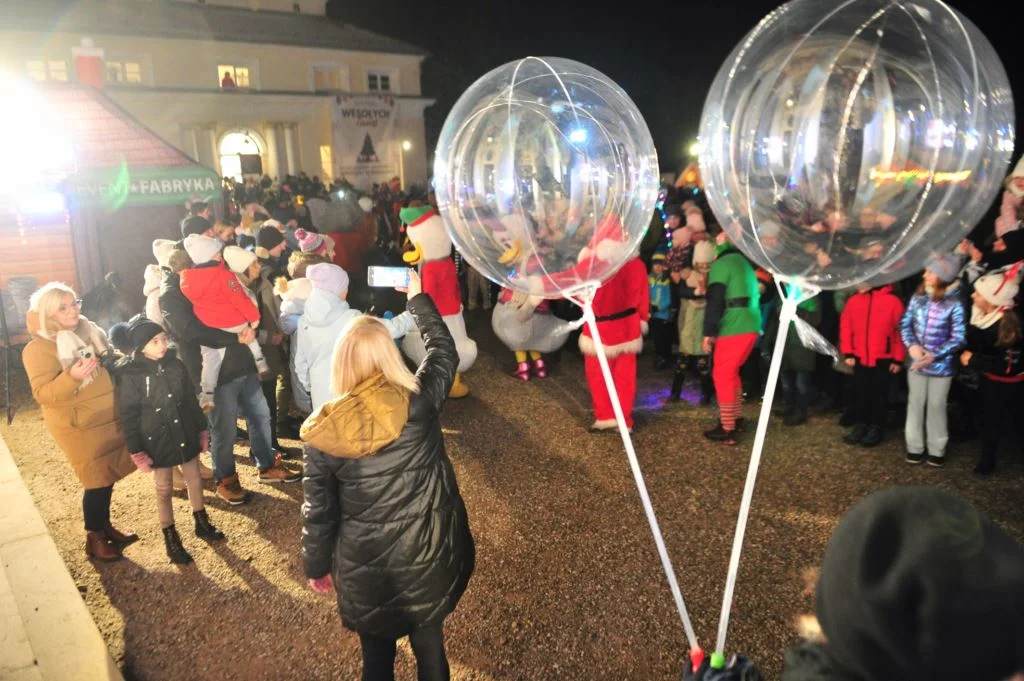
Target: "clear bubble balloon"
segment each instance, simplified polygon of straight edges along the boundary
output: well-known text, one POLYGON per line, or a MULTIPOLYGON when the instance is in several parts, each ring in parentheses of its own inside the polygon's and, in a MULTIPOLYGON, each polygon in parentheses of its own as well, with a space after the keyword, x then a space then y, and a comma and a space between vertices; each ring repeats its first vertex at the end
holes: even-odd
POLYGON ((637 250, 649 224, 659 189, 658 161, 650 133, 635 105, 621 88, 598 71, 569 59, 530 57, 501 66, 482 77, 464 93, 447 118, 437 146, 433 173, 437 202, 455 246, 472 267, 491 280, 513 290, 551 298, 577 293, 612 276, 637 250))
POLYGON ((708 96, 701 123, 701 168, 712 210, 737 246, 761 266, 821 288, 834 289, 862 282, 880 285, 915 273, 933 256, 946 252, 979 222, 997 193, 1014 146, 1014 107, 1006 73, 988 39, 967 19, 939 0, 851 0, 847 1, 794 0, 768 15, 742 40, 720 70, 708 96))

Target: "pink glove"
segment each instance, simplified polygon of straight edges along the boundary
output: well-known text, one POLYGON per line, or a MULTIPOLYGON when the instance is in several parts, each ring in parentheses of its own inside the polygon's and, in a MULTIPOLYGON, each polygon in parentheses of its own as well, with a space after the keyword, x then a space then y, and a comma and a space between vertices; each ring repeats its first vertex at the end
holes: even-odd
POLYGON ((319 594, 329 594, 334 591, 334 587, 333 580, 330 573, 318 579, 309 579, 308 584, 312 590, 319 594))
POLYGON ((145 473, 151 473, 153 469, 152 470, 153 460, 144 452, 131 453, 131 458, 139 471, 145 473))
POLYGON ((209 451, 210 440, 210 436, 209 431, 202 431, 199 435, 199 441, 200 451, 205 452, 209 451))

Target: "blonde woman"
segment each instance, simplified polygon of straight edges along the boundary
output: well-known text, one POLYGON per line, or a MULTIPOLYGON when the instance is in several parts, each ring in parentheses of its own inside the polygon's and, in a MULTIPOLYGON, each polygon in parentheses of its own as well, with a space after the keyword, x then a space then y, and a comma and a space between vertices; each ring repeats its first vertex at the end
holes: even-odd
POLYGON ((120 533, 110 524, 110 504, 113 484, 135 470, 120 431, 111 376, 100 360, 113 352, 103 331, 80 314, 80 305, 74 290, 62 283, 50 282, 31 296, 28 324, 32 339, 23 350, 23 362, 30 381, 34 399, 39 403, 47 429, 68 458, 84 489, 83 508, 87 536, 86 551, 91 558, 104 561, 120 560, 124 547, 138 540, 138 535, 120 533))
POLYGON ((365 681, 392 679, 397 639, 408 636, 416 658, 419 681, 447 681, 450 677, 444 647, 443 620, 454 610, 467 585, 474 566, 475 552, 466 511, 444 443, 439 416, 453 383, 459 360, 454 340, 430 297, 422 293, 418 275, 411 273, 408 308, 424 338, 427 355, 414 375, 408 370, 387 328, 378 319, 362 315, 350 321, 333 353, 332 388, 338 396, 312 414, 301 429, 305 443, 303 556, 305 572, 315 592, 327 594, 336 589, 343 626, 360 634, 365 681))

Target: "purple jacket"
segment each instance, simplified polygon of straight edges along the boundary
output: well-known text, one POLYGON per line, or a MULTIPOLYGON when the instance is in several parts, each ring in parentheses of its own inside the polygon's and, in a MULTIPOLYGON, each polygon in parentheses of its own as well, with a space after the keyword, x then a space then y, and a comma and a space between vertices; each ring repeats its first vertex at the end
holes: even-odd
POLYGON ((965 311, 959 287, 948 290, 942 301, 932 301, 930 294, 918 294, 912 298, 901 320, 900 327, 901 338, 908 350, 914 345, 919 345, 935 356, 934 361, 919 371, 921 375, 936 377, 949 377, 953 375, 955 367, 956 351, 965 346, 966 338, 965 311))

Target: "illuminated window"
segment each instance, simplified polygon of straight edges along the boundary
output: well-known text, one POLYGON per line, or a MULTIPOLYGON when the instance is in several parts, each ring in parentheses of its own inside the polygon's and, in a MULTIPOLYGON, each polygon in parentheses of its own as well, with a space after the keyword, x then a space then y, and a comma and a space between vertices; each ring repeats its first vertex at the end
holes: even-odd
POLYGON ((26 63, 26 69, 28 74, 33 80, 40 81, 53 81, 68 82, 67 66, 65 61, 59 60, 31 60, 26 63))
POLYGON ((138 84, 142 83, 142 68, 141 63, 132 61, 106 61, 107 80, 111 83, 138 84))
POLYGON ((344 70, 336 67, 326 66, 322 67, 314 67, 313 73, 314 87, 314 91, 346 90, 347 86, 345 74, 344 70))
POLYGON ((320 176, 326 179, 334 177, 333 164, 332 149, 330 145, 320 145, 321 170, 323 174, 320 176))
POLYGON ((248 67, 226 64, 220 64, 217 68, 220 85, 222 89, 241 88, 250 88, 250 72, 248 67))
POLYGON ((367 73, 367 87, 370 92, 392 92, 392 73, 387 71, 372 71, 367 73))

